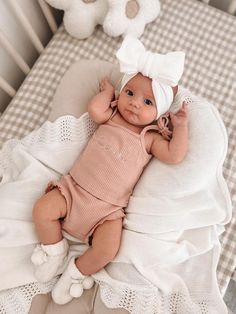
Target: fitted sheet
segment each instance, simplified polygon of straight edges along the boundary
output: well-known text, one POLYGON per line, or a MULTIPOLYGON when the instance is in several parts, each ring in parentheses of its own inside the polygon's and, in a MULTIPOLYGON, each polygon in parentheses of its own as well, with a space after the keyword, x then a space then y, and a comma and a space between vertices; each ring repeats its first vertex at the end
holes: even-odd
MULTIPOLYGON (((199 2, 195 0, 166 0, 161 2, 162 6, 161 15, 153 22, 147 25, 141 40, 148 49, 164 53, 170 50, 184 50, 186 54, 186 61, 184 74, 180 83, 195 94, 206 98, 216 106, 221 114, 227 129, 229 140, 229 147, 227 157, 224 166, 224 174, 231 193, 233 205, 233 217, 221 239, 223 249, 217 271, 219 284, 223 295, 236 266, 236 217, 235 213, 236 191, 236 158, 234 150, 236 145, 236 48, 236 21, 235 17, 199 2)), ((39 126, 47 119, 51 109, 52 99, 60 80, 71 64, 81 59, 100 59, 115 62, 115 52, 121 43, 122 38, 110 38, 103 32, 101 27, 97 27, 93 35, 86 40, 77 40, 69 36, 62 25, 52 39, 36 63, 12 101, 1 117, 0 122, 0 146, 9 138, 20 138, 39 126)), ((21 287, 22 291, 28 291, 28 287, 21 287)), ((37 286, 36 293, 41 292, 40 287, 37 286)))

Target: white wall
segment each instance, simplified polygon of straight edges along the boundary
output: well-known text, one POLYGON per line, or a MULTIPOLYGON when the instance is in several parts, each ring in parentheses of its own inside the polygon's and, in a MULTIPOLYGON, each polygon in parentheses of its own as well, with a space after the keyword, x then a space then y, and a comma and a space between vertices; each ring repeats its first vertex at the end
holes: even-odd
MULTIPOLYGON (((32 44, 28 36, 26 35, 24 30, 20 23, 14 15, 8 0, 0 0, 0 28, 5 35, 6 35, 11 43, 17 50, 31 68, 38 56, 38 53, 32 44)), ((44 46, 48 42, 52 35, 47 22, 43 15, 43 14, 37 0, 15 0, 23 10, 26 16, 43 44, 44 46)), ((25 76, 21 69, 16 64, 3 48, 0 45, 0 75, 11 84, 13 88, 18 89, 25 76)), ((10 98, 5 92, 0 89, 0 113, 8 103, 10 98)), ((53 12, 59 22, 60 20, 61 12, 54 10, 53 12)))

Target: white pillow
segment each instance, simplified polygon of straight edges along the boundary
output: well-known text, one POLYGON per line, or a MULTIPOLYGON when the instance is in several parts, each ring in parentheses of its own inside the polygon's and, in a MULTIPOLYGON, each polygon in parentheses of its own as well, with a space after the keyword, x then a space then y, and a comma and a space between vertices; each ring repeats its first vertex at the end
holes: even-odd
POLYGON ((57 89, 53 99, 52 108, 51 112, 49 116, 49 121, 54 121, 60 116, 69 114, 78 117, 82 115, 86 110, 89 101, 95 94, 99 92, 99 81, 106 76, 109 78, 116 89, 119 89, 119 83, 121 78, 121 74, 119 73, 118 66, 105 61, 94 59, 96 60, 81 60, 73 64, 65 74, 62 79, 57 89))
POLYGON ((223 177, 223 163, 225 159, 227 151, 227 137, 226 130, 217 109, 211 104, 205 100, 195 96, 181 87, 171 108, 173 112, 179 107, 184 99, 189 102, 189 146, 186 158, 180 163, 176 165, 164 164, 154 157, 144 171, 134 190, 129 202, 127 210, 127 214, 124 221, 124 226, 130 230, 147 233, 162 233, 193 228, 198 228, 212 224, 224 224, 230 221, 231 213, 231 204, 230 197, 227 186, 223 177), (142 215, 147 212, 148 219, 140 221, 140 215, 142 215))

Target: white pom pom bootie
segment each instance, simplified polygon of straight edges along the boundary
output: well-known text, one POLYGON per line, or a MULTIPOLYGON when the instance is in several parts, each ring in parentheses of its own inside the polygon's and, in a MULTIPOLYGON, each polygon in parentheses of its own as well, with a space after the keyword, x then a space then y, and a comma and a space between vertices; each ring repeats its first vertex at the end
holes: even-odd
POLYGON ((62 272, 63 265, 65 262, 67 255, 69 246, 67 240, 63 238, 61 241, 55 244, 46 245, 40 244, 36 246, 31 257, 31 260, 34 265, 34 272, 35 276, 39 282, 46 282, 50 280, 58 274, 60 269, 62 272))
POLYGON ((56 304, 65 304, 69 302, 74 298, 78 298, 79 297, 83 294, 83 290, 85 289, 89 289, 93 286, 94 282, 94 279, 90 276, 86 276, 82 274, 76 266, 75 263, 75 257, 72 257, 66 269, 58 281, 55 285, 52 291, 52 298, 56 304))

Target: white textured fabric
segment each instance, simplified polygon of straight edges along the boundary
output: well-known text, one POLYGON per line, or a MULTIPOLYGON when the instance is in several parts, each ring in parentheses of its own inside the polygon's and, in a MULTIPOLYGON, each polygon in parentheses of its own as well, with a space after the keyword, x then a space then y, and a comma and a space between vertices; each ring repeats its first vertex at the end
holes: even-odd
MULTIPOLYGON (((136 187, 127 209, 120 251, 114 261, 101 271, 92 276, 100 283, 103 300, 108 307, 123 307, 134 314, 149 313, 179 313, 228 313, 220 295, 216 279, 216 266, 218 261, 220 247, 218 236, 223 230, 223 225, 227 223, 231 216, 231 205, 226 184, 222 176, 222 167, 227 147, 227 138, 224 127, 217 111, 211 104, 194 98, 189 104, 190 114, 190 144, 188 156, 184 162, 178 165, 166 165, 153 158, 136 187)), ((0 159, 2 180, 0 187, 0 203, 2 209, 0 219, 1 238, 0 247, 0 260, 1 290, 34 281, 30 264, 30 252, 37 241, 31 219, 32 203, 42 192, 48 180, 67 172, 97 126, 85 114, 79 119, 69 116, 64 116, 53 123, 47 122, 39 129, 20 141, 15 140, 7 142, 3 148, 0 159), (14 200, 10 197, 14 190, 14 200)), ((177 110, 183 100, 190 95, 182 90, 179 94, 172 110, 177 110)))
POLYGON ((184 65, 185 53, 181 51, 170 52, 165 54, 154 53, 146 50, 142 43, 136 38, 128 34, 124 39, 119 49, 116 54, 120 64, 120 72, 125 74, 122 79, 121 90, 127 82, 139 72, 152 79, 152 88, 156 102, 158 106, 158 113, 157 118, 161 115, 168 111, 173 100, 173 92, 171 86, 176 86, 178 83, 183 73, 184 65))
POLYGON ((5 290, 0 292, 0 314, 28 314, 31 304, 33 297, 39 294, 45 294, 51 291, 57 279, 56 277, 55 279, 47 283, 38 283, 36 282, 16 288, 5 290))
POLYGON ((35 245, 38 241, 32 221, 32 209, 35 202, 44 192, 46 186, 49 181, 58 179, 61 174, 67 173, 72 166, 74 161, 94 131, 96 126, 86 115, 79 120, 71 116, 65 116, 53 123, 47 122, 39 129, 31 133, 22 140, 11 140, 6 143, 0 154, 0 175, 2 179, 0 186, 0 205, 1 209, 0 216, 0 275, 1 279, 0 284, 0 290, 7 289, 25 284, 36 280, 33 274, 33 265, 30 260, 35 245), (14 192, 14 198, 11 196, 14 192))

